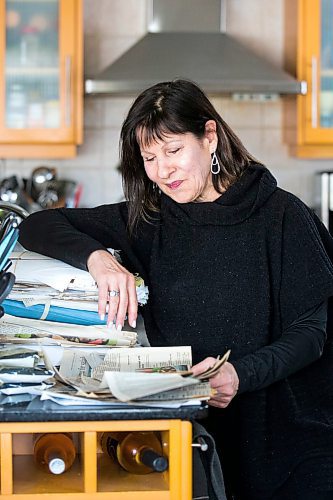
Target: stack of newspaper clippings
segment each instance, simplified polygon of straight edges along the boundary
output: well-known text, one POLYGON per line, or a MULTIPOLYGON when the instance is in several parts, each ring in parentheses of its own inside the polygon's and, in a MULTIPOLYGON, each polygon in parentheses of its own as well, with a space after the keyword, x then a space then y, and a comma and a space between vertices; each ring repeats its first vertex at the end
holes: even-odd
POLYGON ((180 407, 184 405, 199 405, 214 395, 208 380, 217 373, 220 368, 228 359, 229 350, 221 359, 217 359, 213 366, 198 376, 194 376, 190 369, 192 360, 190 346, 124 348, 108 350, 105 355, 93 349, 65 349, 61 358, 55 367, 52 351, 45 347, 38 351, 12 346, 0 356, 0 393, 4 395, 39 395, 41 400, 50 400, 64 406, 116 406, 130 405, 150 407, 180 407))

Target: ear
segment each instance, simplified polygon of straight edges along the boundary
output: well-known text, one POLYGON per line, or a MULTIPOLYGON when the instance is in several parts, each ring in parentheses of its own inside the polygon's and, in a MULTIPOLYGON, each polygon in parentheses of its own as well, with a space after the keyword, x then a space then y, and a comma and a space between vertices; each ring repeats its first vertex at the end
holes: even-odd
POLYGON ((210 152, 211 154, 216 151, 218 140, 216 128, 216 122, 213 120, 208 120, 205 124, 205 138, 208 139, 210 152))

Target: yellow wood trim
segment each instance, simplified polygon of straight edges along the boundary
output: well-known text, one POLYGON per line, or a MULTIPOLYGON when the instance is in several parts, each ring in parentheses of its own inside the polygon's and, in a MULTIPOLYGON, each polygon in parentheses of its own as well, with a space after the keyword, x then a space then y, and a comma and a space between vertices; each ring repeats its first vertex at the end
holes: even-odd
POLYGON ((319 128, 316 130, 308 131, 305 137, 305 138, 304 142, 301 142, 300 145, 304 144, 321 145, 328 145, 333 144, 333 129, 329 128, 319 128))
POLYGON ((83 460, 84 486, 84 491, 89 494, 97 492, 97 433, 94 431, 85 431, 83 437, 83 445, 81 449, 83 452, 81 456, 83 460))
POLYGON ((60 76, 60 90, 61 112, 61 129, 66 131, 66 133, 72 142, 74 142, 74 136, 73 132, 75 124, 74 123, 74 84, 73 71, 75 64, 75 55, 74 51, 75 47, 75 23, 76 19, 75 12, 75 0, 60 0, 59 7, 59 18, 60 22, 59 41, 60 76), (70 59, 70 67, 71 67, 69 80, 67 81, 66 69, 67 59, 70 59), (66 125, 66 120, 67 106, 70 110, 70 125, 66 125), (68 85, 70 86, 71 91, 68 97, 68 85))
POLYGON ((3 134, 1 137, 1 142, 6 144, 36 144, 51 143, 49 144, 66 143, 71 144, 71 142, 65 137, 62 129, 58 128, 51 128, 47 129, 43 128, 27 129, 11 129, 5 128, 3 134))
POLYGON ((30 433, 37 432, 41 433, 48 432, 86 432, 90 431, 94 432, 115 431, 145 431, 154 430, 159 431, 174 429, 178 430, 178 426, 181 421, 177 419, 178 420, 126 420, 104 421, 78 421, 54 422, 50 421, 46 422, 0 422, 0 432, 21 433, 30 433))
POLYGON ((289 147, 290 155, 302 158, 307 158, 328 159, 333 158, 333 145, 294 145, 289 147))
POLYGON ((180 474, 181 482, 181 494, 180 498, 190 500, 192 497, 192 424, 184 420, 181 424, 181 448, 180 452, 181 456, 181 470, 180 474))
POLYGON ((170 492, 170 496, 172 500, 178 500, 181 496, 181 449, 182 445, 181 438, 181 422, 177 420, 171 423, 169 434, 169 476, 170 492))
MULTIPOLYGON (((171 500, 170 492, 157 490, 158 491, 141 491, 127 492, 123 491, 113 492, 105 492, 89 493, 89 497, 86 493, 46 493, 38 494, 34 493, 30 494, 15 494, 11 495, 7 494, 1 494, 1 499, 6 500, 171 500)), ((176 500, 183 500, 180 496, 176 500)))
POLYGON ((0 145, 30 145, 34 144, 39 145, 56 144, 66 144, 71 145, 75 143, 68 138, 62 129, 10 129, 6 128, 1 130, 0 131, 0 145))
POLYGON ((76 156, 76 146, 71 144, 27 144, 23 145, 19 144, 8 144, 10 145, 0 143, 0 158, 14 158, 19 159, 21 158, 26 159, 31 158, 36 159, 40 158, 44 159, 51 158, 71 158, 76 156))
MULTIPOLYGON (((298 143, 305 143, 308 139, 309 134, 313 131, 312 126, 312 56, 316 57, 318 61, 318 66, 320 65, 319 42, 319 21, 320 17, 319 8, 319 2, 316 0, 299 0, 298 28, 299 32, 298 43, 298 63, 297 65, 298 77, 308 82, 308 91, 306 95, 297 97, 298 107, 298 143)), ((317 76, 317 89, 318 87, 318 74, 317 76)), ((318 98, 317 100, 317 109, 318 107, 318 98)))
MULTIPOLYGON (((307 95, 305 97, 305 102, 306 106, 303 126, 305 126, 304 133, 305 142, 309 142, 318 134, 319 126, 319 97, 320 87, 319 83, 320 53, 320 1, 306 0, 305 28, 304 41, 306 41, 306 54, 305 52, 306 64, 306 78, 309 83, 309 87, 307 95), (317 109, 317 115, 318 127, 313 130, 312 123, 312 58, 313 56, 317 58, 317 67, 318 69, 316 77, 317 95, 316 103, 317 109)), ((322 132, 320 129, 320 135, 322 132)))
POLYGON ((75 115, 76 120, 75 125, 75 140, 76 144, 83 144, 83 113, 84 91, 84 82, 83 77, 84 73, 83 62, 83 49, 84 51, 83 42, 83 7, 82 0, 76 0, 76 5, 75 9, 76 13, 76 19, 75 23, 76 29, 75 64, 74 63, 75 79, 74 91, 75 101, 75 106, 76 110, 75 115))
MULTIPOLYGON (((298 0, 297 34, 297 80, 306 80, 306 61, 305 57, 306 49, 305 24, 305 9, 304 0, 298 0)), ((305 96, 297 96, 296 100, 297 104, 297 120, 298 124, 297 129, 297 142, 300 143, 304 142, 303 135, 303 124, 305 121, 305 109, 306 105, 305 96)), ((309 93, 309 87, 308 90, 309 93)))
POLYGON ((1 497, 7 494, 11 495, 13 491, 13 474, 12 451, 12 436, 9 432, 5 432, 1 434, 1 446, 0 444, 1 452, 0 462, 1 464, 1 497))
POLYGON ((299 0, 298 5, 298 38, 297 61, 297 74, 298 78, 307 81, 308 87, 308 91, 306 96, 297 96, 297 112, 298 116, 297 139, 298 143, 304 143, 304 132, 306 121, 306 112, 308 95, 311 92, 310 83, 307 78, 308 76, 306 72, 307 62, 307 49, 306 26, 306 20, 305 16, 306 12, 306 7, 305 0, 299 0))

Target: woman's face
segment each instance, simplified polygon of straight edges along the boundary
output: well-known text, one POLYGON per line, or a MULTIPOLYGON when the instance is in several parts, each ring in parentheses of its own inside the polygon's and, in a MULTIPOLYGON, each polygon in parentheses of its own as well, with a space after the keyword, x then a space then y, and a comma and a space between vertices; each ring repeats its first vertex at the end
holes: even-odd
POLYGON ((178 134, 169 134, 165 136, 163 140, 158 140, 140 148, 144 163, 144 167, 147 175, 152 182, 156 183, 160 190, 175 201, 179 203, 185 203, 193 201, 213 201, 221 195, 214 188, 212 182, 212 175, 210 170, 211 160, 211 154, 216 150, 217 144, 216 126, 215 121, 211 120, 206 123, 204 137, 200 140, 195 137, 192 133, 178 134))

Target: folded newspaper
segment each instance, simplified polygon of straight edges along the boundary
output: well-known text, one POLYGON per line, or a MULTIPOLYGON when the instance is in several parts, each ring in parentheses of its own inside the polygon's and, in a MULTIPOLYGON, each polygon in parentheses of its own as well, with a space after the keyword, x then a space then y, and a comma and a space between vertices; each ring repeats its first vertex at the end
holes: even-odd
POLYGON ((214 376, 229 356, 229 350, 221 359, 217 359, 209 369, 197 376, 191 372, 191 346, 131 348, 116 349, 103 352, 91 348, 65 349, 62 357, 57 364, 53 363, 49 354, 53 348, 43 347, 39 350, 14 346, 7 346, 0 352, 0 392, 1 404, 6 404, 6 397, 10 397, 10 402, 26 401, 28 397, 38 397, 42 400, 49 399, 61 405, 72 406, 107 406, 132 405, 150 407, 179 407, 185 405, 198 405, 210 398, 214 393, 209 384, 209 378, 214 376), (22 364, 22 360, 29 360, 28 364, 22 364))
MULTIPOLYGON (((25 251, 12 253, 13 271, 16 277, 16 282, 4 305, 6 313, 15 316, 59 322, 87 325, 101 325, 106 324, 106 320, 101 320, 98 314, 98 288, 93 278, 87 271, 81 270, 60 261, 32 252, 25 251)), ((135 276, 138 304, 145 305, 148 299, 148 290, 141 277, 135 276)), ((119 252, 112 249, 107 249, 119 260, 119 252)))
POLYGON ((133 331, 119 331, 114 327, 110 328, 102 325, 98 325, 84 326, 65 323, 36 320, 12 316, 6 314, 1 318, 0 325, 0 344, 15 343, 51 345, 82 345, 102 345, 108 347, 127 347, 134 346, 137 341, 137 333, 133 331))
MULTIPOLYGON (((158 402, 162 405, 171 402, 187 403, 192 400, 208 400, 214 393, 210 386, 208 380, 215 375, 228 358, 231 351, 228 351, 209 368, 198 376, 194 376, 190 369, 192 359, 190 346, 176 346, 174 347, 148 347, 129 349, 117 349, 107 352, 103 361, 98 364, 96 358, 92 361, 80 350, 65 351, 59 370, 50 363, 45 352, 44 356, 47 369, 55 373, 56 380, 61 383, 62 387, 68 386, 76 391, 75 396, 82 398, 83 403, 85 399, 109 402, 116 401, 137 403, 138 402, 149 406, 150 402, 158 402), (150 372, 146 370, 154 369, 150 372)), ((52 399, 56 398, 56 385, 52 390, 52 399)))

